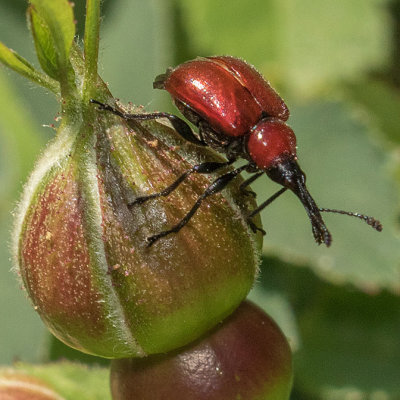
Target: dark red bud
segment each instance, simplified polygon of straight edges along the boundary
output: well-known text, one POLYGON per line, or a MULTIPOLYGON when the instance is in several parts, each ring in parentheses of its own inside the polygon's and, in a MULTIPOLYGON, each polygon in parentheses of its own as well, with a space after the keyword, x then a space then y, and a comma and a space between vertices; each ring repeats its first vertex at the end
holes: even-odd
POLYGON ((111 387, 114 400, 138 399, 143 400, 163 399, 168 400, 228 400, 239 399, 254 400, 269 399, 284 400, 289 398, 292 381, 292 371, 291 350, 285 337, 274 321, 260 309, 249 302, 244 302, 234 313, 204 338, 179 350, 168 354, 153 356, 143 359, 122 359, 113 361, 111 369, 111 387))

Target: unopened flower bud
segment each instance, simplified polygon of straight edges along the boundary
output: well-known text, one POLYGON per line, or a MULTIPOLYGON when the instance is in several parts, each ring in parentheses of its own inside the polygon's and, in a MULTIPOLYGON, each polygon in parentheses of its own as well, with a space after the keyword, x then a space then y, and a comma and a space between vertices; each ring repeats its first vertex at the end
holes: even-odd
POLYGON ((0 372, 0 399, 5 400, 63 400, 64 398, 58 394, 44 382, 34 377, 15 372, 10 369, 10 371, 4 370, 0 372))
POLYGON ((88 124, 78 118, 64 117, 56 138, 47 148, 27 184, 18 212, 14 239, 16 264, 33 305, 53 334, 70 346, 85 352, 109 358, 132 357, 168 351, 184 345, 196 339, 232 312, 245 297, 252 286, 257 268, 256 243, 242 214, 249 199, 239 195, 238 182, 219 194, 206 199, 196 214, 181 231, 164 237, 149 247, 146 238, 169 228, 183 217, 214 177, 194 174, 169 195, 131 206, 136 197, 157 192, 163 189, 189 168, 205 159, 212 161, 216 156, 209 151, 183 142, 171 128, 156 122, 127 125, 120 117, 96 110, 90 105, 96 113, 94 123, 88 124))
POLYGON ((235 399, 258 400, 285 400, 289 398, 292 384, 292 365, 290 348, 284 335, 274 321, 259 308, 248 302, 243 302, 233 314, 206 336, 190 345, 168 354, 151 356, 144 359, 127 359, 113 360, 111 370, 111 389, 114 400, 138 399, 145 400, 161 399, 188 400, 231 400, 235 399))

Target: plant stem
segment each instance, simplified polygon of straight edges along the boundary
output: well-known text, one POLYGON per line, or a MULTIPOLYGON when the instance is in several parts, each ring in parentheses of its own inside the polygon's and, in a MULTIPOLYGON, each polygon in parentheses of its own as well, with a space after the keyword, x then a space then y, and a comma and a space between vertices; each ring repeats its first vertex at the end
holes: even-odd
POLYGON ((2 43, 0 41, 0 63, 2 63, 6 66, 18 73, 26 77, 32 81, 48 89, 57 95, 61 94, 60 93, 60 86, 58 82, 51 78, 49 76, 38 71, 26 60, 20 56, 14 51, 8 48, 2 43))
POLYGON ((84 47, 85 69, 84 79, 83 96, 84 101, 88 101, 92 97, 97 79, 97 69, 98 59, 99 39, 100 17, 100 0, 87 0, 86 5, 86 19, 85 24, 84 47))
POLYGON ((47 75, 40 72, 35 69, 31 70, 32 71, 26 70, 17 70, 16 68, 12 67, 11 68, 15 71, 16 71, 20 74, 31 80, 33 82, 49 90, 55 94, 59 96, 60 94, 60 84, 56 81, 51 78, 47 75))

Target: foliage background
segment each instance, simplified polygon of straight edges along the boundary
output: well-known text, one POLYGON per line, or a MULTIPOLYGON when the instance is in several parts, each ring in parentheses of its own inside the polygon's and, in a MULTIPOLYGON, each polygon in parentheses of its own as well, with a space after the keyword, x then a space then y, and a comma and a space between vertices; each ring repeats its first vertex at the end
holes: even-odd
MULTIPOLYGON (((108 0, 103 3, 103 16, 100 72, 117 98, 146 106, 148 110, 163 110, 175 112, 166 93, 152 90, 152 79, 168 67, 199 55, 228 54, 239 56, 257 66, 285 98, 291 110, 290 123, 298 137, 300 164, 307 174, 310 191, 320 206, 361 211, 377 217, 383 222, 384 230, 380 235, 358 221, 340 216, 326 215, 325 219, 335 238, 331 249, 319 248, 313 242, 308 221, 300 203, 289 193, 263 212, 263 222, 268 234, 264 241, 261 275, 251 297, 276 319, 290 339, 295 352, 295 386, 292 398, 298 400, 370 399, 375 400, 400 399, 400 243, 399 239, 400 121, 400 0, 253 0, 249 1, 173 0, 108 0)), ((98 363, 104 362, 69 350, 50 337, 34 312, 12 273, 8 246, 12 222, 11 214, 23 184, 44 144, 55 132, 49 125, 56 123, 58 106, 54 98, 1 67, 0 72, 0 303, 0 364, 8 364, 17 359, 33 362, 47 361, 63 357, 98 363)), ((37 66, 25 19, 26 0, 0 0, 0 39, 37 66)), ((260 200, 275 192, 274 184, 263 178, 254 186, 260 200)), ((78 33, 83 34, 84 1, 78 0, 75 5, 78 33)))

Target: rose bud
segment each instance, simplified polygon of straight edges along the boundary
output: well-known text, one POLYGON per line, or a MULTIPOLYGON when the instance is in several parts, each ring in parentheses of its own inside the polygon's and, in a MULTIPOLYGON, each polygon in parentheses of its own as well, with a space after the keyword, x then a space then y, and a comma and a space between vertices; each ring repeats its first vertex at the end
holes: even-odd
POLYGON ((15 252, 20 274, 35 308, 54 335, 67 344, 82 351, 105 357, 130 357, 168 351, 194 340, 234 310, 252 288, 258 259, 254 254, 254 240, 241 213, 239 205, 233 201, 235 189, 227 190, 225 195, 218 194, 206 200, 199 211, 179 233, 167 236, 149 247, 146 238, 165 229, 183 216, 212 179, 197 173, 168 196, 155 199, 141 205, 127 206, 139 195, 160 191, 205 155, 210 159, 215 159, 214 155, 181 142, 171 129, 157 123, 147 123, 148 127, 137 125, 134 131, 118 117, 99 113, 94 128, 75 132, 69 124, 62 124, 56 139, 47 150, 30 178, 19 209, 15 234, 15 252))
POLYGON ((143 400, 161 399, 168 400, 230 400, 234 399, 259 400, 263 399, 274 400, 284 400, 289 398, 292 382, 292 370, 291 351, 286 338, 274 321, 260 309, 251 303, 246 301, 230 316, 207 335, 186 347, 167 354, 150 356, 144 359, 127 359, 113 360, 111 368, 111 392, 114 400, 138 399, 143 400))
POLYGON ((14 363, 12 367, 0 367, 0 400, 57 400, 110 399, 109 386, 107 381, 108 369, 94 366, 90 367, 81 363, 63 362, 40 364, 31 364, 19 362, 14 363))
POLYGON ((89 101, 95 99, 117 107, 106 86, 97 75, 98 34, 100 17, 99 2, 87 2, 84 55, 74 40, 75 24, 72 5, 68 1, 47 2, 32 0, 28 13, 39 61, 45 73, 40 72, 10 49, 0 48, 0 61, 54 92, 61 100, 61 122, 55 138, 43 153, 28 182, 16 214, 13 251, 16 267, 34 307, 53 334, 68 345, 84 352, 109 358, 132 357, 168 351, 184 345, 196 339, 232 312, 248 293, 254 280, 258 263, 257 239, 246 223, 247 206, 254 207, 254 199, 241 193, 239 187, 241 180, 237 179, 222 192, 205 198, 198 210, 182 230, 149 243, 148 238, 167 230, 180 221, 215 178, 212 174, 193 173, 168 195, 135 204, 135 198, 160 192, 195 165, 205 161, 214 162, 222 160, 215 153, 184 140, 163 121, 132 121, 129 125, 123 118, 99 109, 89 101))
POLYGON ((64 398, 58 394, 50 387, 45 383, 37 378, 22 374, 11 370, 10 371, 0 371, 0 399, 5 400, 61 400, 64 398))

